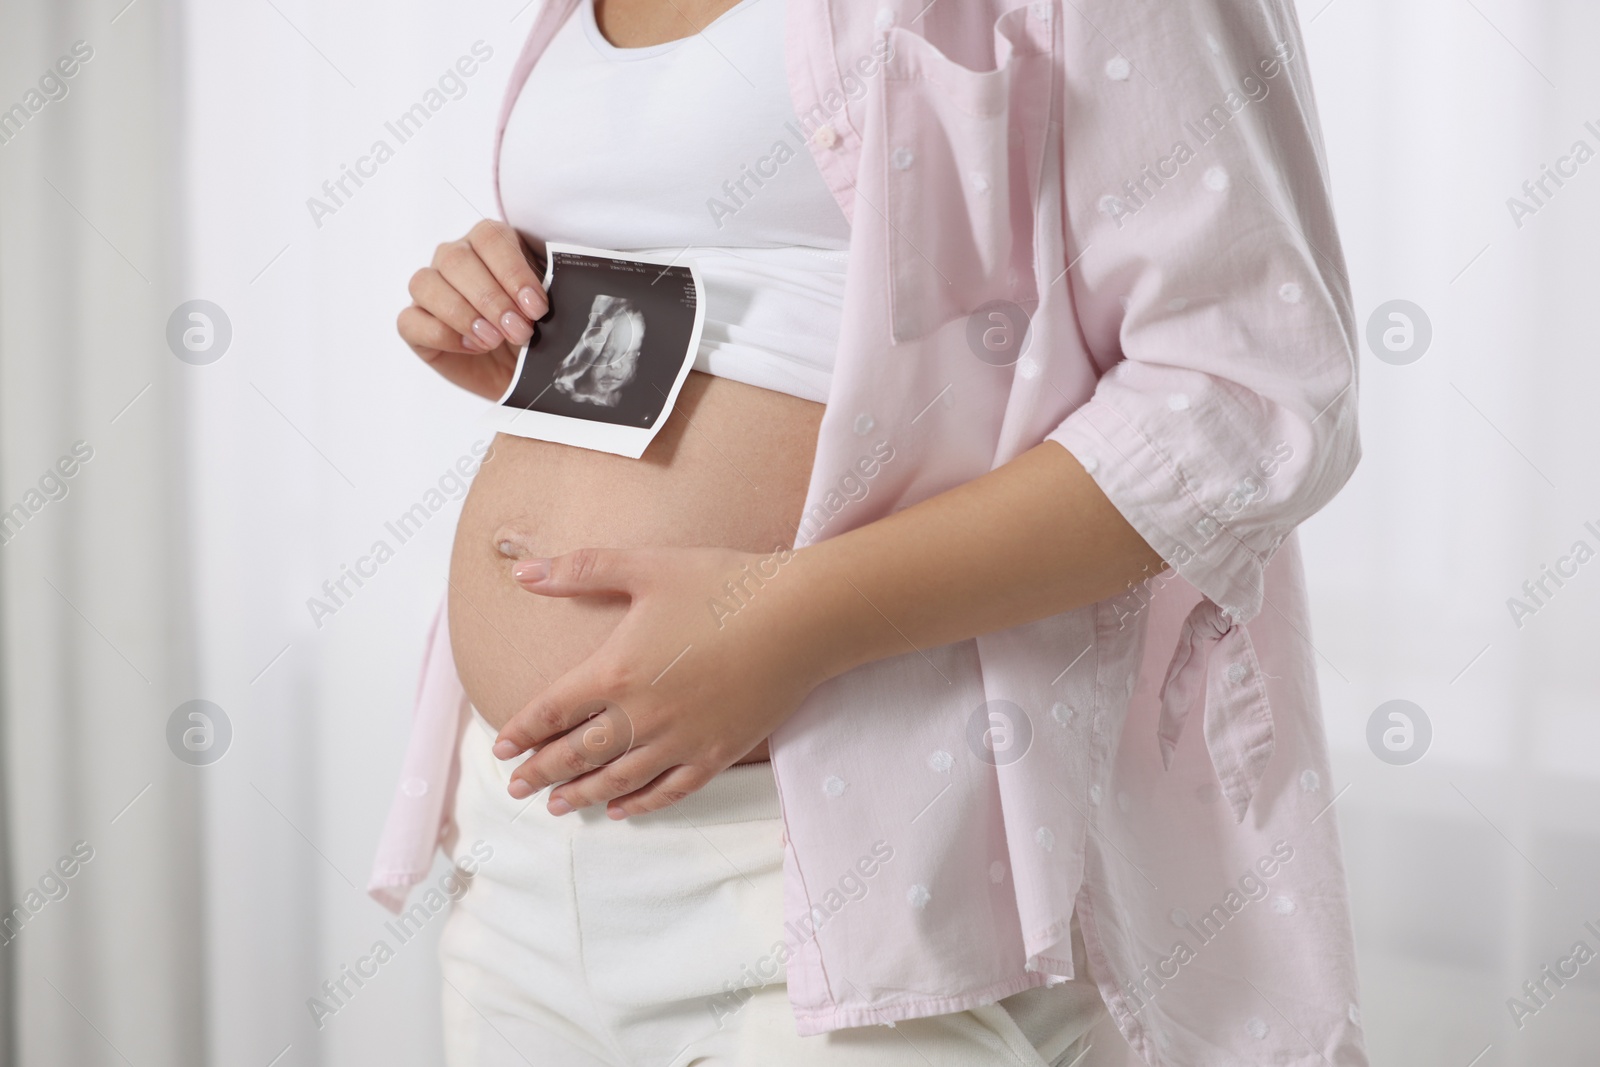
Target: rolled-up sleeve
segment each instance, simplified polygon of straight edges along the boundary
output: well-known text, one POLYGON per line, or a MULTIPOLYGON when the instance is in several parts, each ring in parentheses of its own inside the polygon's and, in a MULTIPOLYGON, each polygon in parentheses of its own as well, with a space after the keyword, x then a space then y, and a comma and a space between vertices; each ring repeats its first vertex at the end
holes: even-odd
POLYGON ((1062 6, 1065 84, 1061 117, 1068 279, 1082 335, 1102 373, 1089 399, 1047 435, 1073 453, 1132 526, 1189 582, 1240 620, 1261 611, 1262 571, 1287 534, 1326 503, 1348 479, 1360 457, 1355 398, 1357 356, 1348 281, 1332 216, 1325 165, 1299 28, 1290 9, 1274 0, 1202 0, 1181 4, 1116 0, 1079 0, 1062 6))

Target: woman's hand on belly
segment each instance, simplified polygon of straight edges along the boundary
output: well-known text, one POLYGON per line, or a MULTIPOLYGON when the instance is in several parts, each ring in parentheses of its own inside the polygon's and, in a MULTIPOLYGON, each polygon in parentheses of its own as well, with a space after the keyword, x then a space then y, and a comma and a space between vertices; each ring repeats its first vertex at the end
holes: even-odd
POLYGON ((631 604, 621 621, 596 651, 549 686, 500 729, 494 753, 504 761, 535 750, 513 773, 510 794, 520 800, 554 784, 548 807, 555 814, 604 803, 613 819, 661 809, 696 791, 759 744, 792 713, 823 676, 811 661, 802 624, 785 611, 763 610, 765 585, 780 581, 790 549, 765 555, 720 548, 589 549, 517 565, 515 576, 524 588, 541 596, 627 595, 631 604))

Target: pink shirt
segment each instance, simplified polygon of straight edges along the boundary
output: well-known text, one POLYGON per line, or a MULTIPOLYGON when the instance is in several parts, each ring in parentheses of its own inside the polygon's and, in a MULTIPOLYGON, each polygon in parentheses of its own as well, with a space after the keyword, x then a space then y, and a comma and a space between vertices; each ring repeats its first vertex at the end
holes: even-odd
MULTIPOLYGON (((1358 462, 1352 313, 1298 25, 1285 0, 1051 0, 1018 6, 992 0, 789 0, 788 81, 811 153, 853 227, 841 336, 798 544, 838 534, 976 477, 1048 438, 1070 450, 1142 536, 1176 566, 1125 595, 1021 627, 869 664, 823 684, 770 739, 784 817, 788 988, 800 1034, 961 1010, 1073 973, 1069 922, 1078 910, 1093 977, 1130 1048, 1107 1060, 1165 1065, 1366 1065, 1349 913, 1295 527, 1331 499, 1358 462), (1027 308, 1031 330, 1021 356, 991 351, 1008 324, 996 300, 1027 308)), ((372 895, 397 911, 450 832, 456 739, 466 705, 440 609, 428 647, 406 762, 371 879, 372 895)), ((546 0, 512 76, 500 125, 535 59, 578 0, 546 0)))

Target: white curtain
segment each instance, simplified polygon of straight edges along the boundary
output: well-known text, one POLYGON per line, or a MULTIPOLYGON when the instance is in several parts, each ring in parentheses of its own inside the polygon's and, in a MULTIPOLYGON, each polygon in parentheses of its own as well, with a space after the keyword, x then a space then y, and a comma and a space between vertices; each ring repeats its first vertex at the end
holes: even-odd
MULTIPOLYGON (((457 505, 451 503, 401 546, 386 529, 487 433, 479 404, 438 382, 393 336, 408 277, 445 240, 492 211, 488 167, 493 112, 533 11, 520 0, 453 5, 287 0, 61 4, 0 0, 0 108, 8 107, 81 38, 95 54, 0 152, 0 508, 10 508, 82 439, 95 453, 0 549, 9 902, 19 901, 82 839, 95 853, 0 953, 11 972, 20 1064, 434 1065, 440 1062, 433 930, 400 947, 361 888, 400 760, 423 631, 443 583, 457 505), (166 739, 173 710, 198 698, 221 707, 232 732, 225 757, 205 767, 180 761, 166 739), (168 348, 168 317, 193 299, 219 307, 232 339, 213 363, 184 362, 168 348), (374 577, 332 599, 322 588, 382 538, 397 552, 374 577), (323 989, 382 938, 399 950, 376 976, 332 999, 323 989), (403 144, 387 126, 433 90, 443 102, 403 144), (469 76, 439 82, 480 39, 494 53, 469 76), (364 164, 382 139, 393 154, 364 164)), ((1305 552, 1365 990, 1365 1022, 1376 1063, 1497 1067, 1587 1062, 1600 1039, 1600 959, 1534 1006, 1522 989, 1600 927, 1600 719, 1596 715, 1600 558, 1554 586, 1519 629, 1505 604, 1581 539, 1600 550, 1600 491, 1590 410, 1600 382, 1592 323, 1600 159, 1585 164, 1517 227, 1505 202, 1583 138, 1600 151, 1600 79, 1589 54, 1600 19, 1588 6, 1495 0, 1306 0, 1301 9, 1361 324, 1391 300, 1414 302, 1432 323, 1431 348, 1406 366, 1362 355, 1365 458, 1350 487, 1305 528, 1305 552), (1390 699, 1415 701, 1433 725, 1427 756, 1407 766, 1383 762, 1367 744, 1368 718, 1390 699), (1539 1008, 1513 1023, 1509 997, 1539 1008)))
POLYGON ((1600 551, 1600 493, 1593 411, 1600 380, 1592 312, 1599 273, 1593 239, 1600 225, 1600 161, 1559 163, 1580 139, 1600 152, 1600 74, 1589 51, 1600 36, 1600 10, 1589 4, 1483 0, 1418 0, 1405 4, 1314 0, 1301 4, 1361 325, 1389 300, 1418 304, 1432 323, 1432 345, 1420 359, 1401 366, 1362 356, 1363 463, 1348 488, 1308 526, 1305 543, 1323 688, 1342 795, 1338 804, 1354 898, 1367 1031, 1378 1063, 1506 1066, 1593 1063, 1600 1036, 1600 958, 1530 1000, 1523 987, 1549 965, 1558 978, 1577 941, 1600 953, 1600 719, 1595 712, 1600 686, 1600 561, 1587 563, 1532 602, 1522 588, 1582 542, 1600 551), (1396 767, 1377 758, 1366 742, 1368 717, 1389 699, 1411 700, 1430 718, 1434 737, 1421 761, 1396 767), (1515 219, 1507 201, 1557 165, 1577 176, 1547 183, 1536 214, 1515 219), (1537 610, 1517 624, 1507 601, 1515 596, 1537 610), (1512 997, 1535 1011, 1513 1013, 1512 997))
POLYGON ((198 775, 168 750, 165 724, 176 706, 197 696, 187 548, 192 543, 183 423, 189 370, 172 357, 163 339, 184 225, 176 102, 182 60, 174 8, 161 0, 145 0, 120 16, 108 5, 6 2, 0 10, 0 344, 0 573, 7 848, 0 956, 11 976, 9 1053, 25 1064, 202 1063, 206 969, 198 775))

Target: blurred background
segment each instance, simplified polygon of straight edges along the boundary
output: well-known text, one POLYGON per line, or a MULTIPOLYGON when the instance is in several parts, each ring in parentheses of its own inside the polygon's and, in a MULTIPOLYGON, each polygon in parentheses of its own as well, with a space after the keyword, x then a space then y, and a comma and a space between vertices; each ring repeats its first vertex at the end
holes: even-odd
MULTIPOLYGON (((400 545, 384 524, 410 509, 488 431, 481 403, 443 384, 400 343, 392 327, 411 273, 493 207, 488 170, 494 113, 535 8, 525 0, 317 4, 306 0, 0 0, 0 666, 5 780, 3 907, 27 904, 28 922, 0 933, 7 1064, 423 1065, 440 1063, 434 929, 407 943, 332 1016, 316 1020, 306 1003, 384 935, 385 914, 362 890, 399 767, 425 628, 440 595, 458 500, 400 545), (403 143, 388 127, 480 42, 492 52, 403 143), (382 539, 396 552, 336 604, 322 588, 382 539)), ((1600 1047, 1600 961, 1571 963, 1578 941, 1600 953, 1600 493, 1595 242, 1600 226, 1600 9, 1585 0, 1312 0, 1299 4, 1361 326, 1365 457, 1351 484, 1303 530, 1322 686, 1353 897, 1366 1028, 1375 1065, 1593 1067, 1600 1047), (1527 997, 1545 967, 1578 975, 1527 997)))

